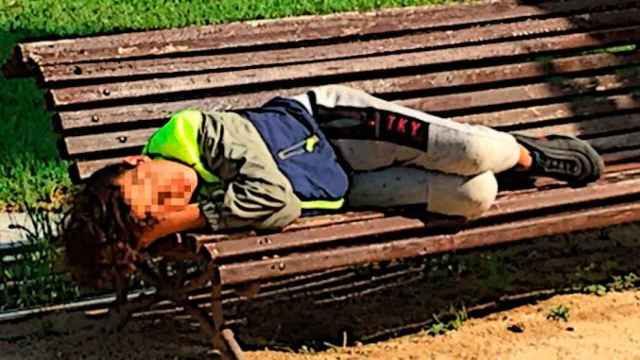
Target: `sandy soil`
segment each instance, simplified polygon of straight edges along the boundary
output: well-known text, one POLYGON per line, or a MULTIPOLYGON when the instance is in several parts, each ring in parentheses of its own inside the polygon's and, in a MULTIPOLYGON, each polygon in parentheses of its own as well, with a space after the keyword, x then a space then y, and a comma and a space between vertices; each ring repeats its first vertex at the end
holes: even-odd
MULTIPOLYGON (((264 350, 247 353, 247 359, 259 360, 400 359, 582 359, 640 359, 640 291, 630 291, 621 293, 610 293, 602 297, 580 294, 557 296, 548 300, 468 320, 460 330, 434 337, 422 332, 372 344, 333 348, 317 354, 300 354, 264 350), (547 319, 548 311, 562 304, 570 309, 568 322, 547 319), (513 331, 515 324, 522 332, 513 331)), ((120 333, 111 333, 104 329, 104 321, 88 320, 83 314, 59 314, 0 327, 0 359, 192 359, 205 357, 207 345, 203 338, 193 329, 174 326, 179 323, 160 321, 137 321, 129 325, 120 333)))
POLYGON ((640 292, 611 293, 601 297, 590 295, 572 295, 558 296, 538 304, 522 306, 508 311, 495 313, 485 317, 468 320, 460 330, 434 337, 424 332, 379 343, 353 347, 331 349, 327 352, 316 354, 289 354, 266 351, 252 352, 247 359, 274 360, 384 359, 517 359, 521 360, 560 359, 640 359, 640 292), (569 308, 568 322, 546 319, 550 309, 563 304, 569 308), (514 324, 524 331, 520 332, 512 331, 514 324))

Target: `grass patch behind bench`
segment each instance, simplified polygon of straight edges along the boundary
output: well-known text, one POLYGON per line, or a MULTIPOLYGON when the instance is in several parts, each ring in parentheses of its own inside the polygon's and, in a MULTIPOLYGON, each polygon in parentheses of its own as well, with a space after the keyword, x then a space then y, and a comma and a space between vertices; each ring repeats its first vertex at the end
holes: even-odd
MULTIPOLYGON (((146 0, 47 1, 43 0, 0 0, 0 63, 4 63, 17 42, 29 39, 54 38, 211 24, 243 20, 273 18, 312 14, 324 14, 358 10, 363 11, 381 8, 461 2, 461 0, 257 0, 221 0, 217 1, 199 0, 190 1, 146 0)), ((44 107, 43 94, 32 79, 6 81, 0 74, 0 210, 21 210, 21 203, 37 207, 57 208, 60 204, 60 193, 71 186, 67 173, 67 163, 59 158, 55 146, 55 135, 51 132, 50 117, 44 107)))

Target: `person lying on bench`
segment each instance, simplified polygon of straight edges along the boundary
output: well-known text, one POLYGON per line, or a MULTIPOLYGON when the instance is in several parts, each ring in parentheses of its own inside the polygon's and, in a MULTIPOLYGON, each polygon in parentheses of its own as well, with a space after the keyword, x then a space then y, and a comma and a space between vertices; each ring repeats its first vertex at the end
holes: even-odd
POLYGON ((106 167, 93 174, 77 197, 62 229, 68 261, 76 278, 94 285, 115 267, 119 273, 130 271, 132 256, 161 237, 177 232, 205 228, 214 233, 238 228, 281 229, 303 215, 350 208, 393 207, 422 204, 427 212, 475 218, 490 208, 498 192, 496 174, 510 170, 533 176, 545 176, 576 184, 584 184, 599 179, 604 167, 602 159, 586 142, 567 136, 554 135, 539 139, 505 133, 485 127, 459 123, 385 101, 358 90, 340 86, 322 86, 295 97, 277 97, 259 108, 233 112, 180 111, 151 136, 141 155, 126 158, 124 162, 106 167))

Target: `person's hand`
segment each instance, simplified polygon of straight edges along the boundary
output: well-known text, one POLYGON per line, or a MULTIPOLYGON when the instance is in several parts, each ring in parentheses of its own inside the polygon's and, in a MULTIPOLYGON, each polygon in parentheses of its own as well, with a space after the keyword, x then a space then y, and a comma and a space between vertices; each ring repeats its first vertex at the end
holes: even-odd
POLYGON ((193 203, 186 206, 183 210, 159 214, 155 217, 157 222, 144 231, 141 236, 139 242, 139 247, 140 249, 148 247, 151 244, 158 239, 171 234, 200 228, 205 226, 206 222, 204 217, 201 213, 198 204, 193 203))
POLYGON ((125 157, 122 161, 122 162, 132 166, 136 166, 141 163, 144 162, 151 160, 148 156, 144 155, 133 155, 125 157))

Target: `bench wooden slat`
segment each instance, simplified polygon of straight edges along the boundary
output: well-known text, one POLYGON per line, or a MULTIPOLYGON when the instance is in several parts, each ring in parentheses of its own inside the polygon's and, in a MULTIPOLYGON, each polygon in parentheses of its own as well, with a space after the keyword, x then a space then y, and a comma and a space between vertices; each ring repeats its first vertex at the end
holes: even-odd
POLYGON ((145 97, 162 94, 220 89, 227 86, 256 85, 264 82, 301 80, 309 77, 334 76, 439 64, 527 54, 543 53, 555 50, 577 49, 626 42, 640 41, 640 26, 618 29, 533 39, 506 43, 488 44, 483 45, 431 51, 379 56, 361 59, 340 60, 280 67, 276 70, 268 71, 264 69, 235 71, 230 73, 183 76, 166 79, 142 80, 119 83, 69 87, 49 90, 53 106, 75 105, 110 100, 145 97))
POLYGON ((553 98, 590 93, 594 93, 637 86, 640 85, 640 73, 632 74, 623 78, 618 75, 609 75, 568 79, 555 79, 551 81, 529 85, 523 85, 485 90, 459 93, 399 101, 400 104, 413 108, 434 112, 444 112, 479 107, 553 98))
POLYGON ((556 134, 574 135, 582 137, 588 137, 604 133, 613 132, 617 132, 632 129, 640 129, 640 114, 634 112, 633 114, 613 115, 598 118, 591 120, 587 120, 577 123, 544 126, 520 131, 516 132, 526 135, 536 137, 541 137, 556 134))
MULTIPOLYGON (((301 231, 308 229, 326 226, 384 218, 386 214, 380 211, 368 211, 352 211, 343 213, 320 215, 309 217, 302 217, 298 219, 291 224, 282 229, 281 232, 301 231)), ((192 244, 198 253, 204 242, 215 242, 219 241, 243 238, 247 236, 252 236, 257 233, 252 230, 241 230, 236 232, 221 233, 215 234, 204 234, 190 233, 186 236, 193 240, 192 244)))
POLYGON ((241 69, 269 65, 280 66, 301 62, 314 62, 361 56, 370 56, 397 51, 404 51, 458 45, 468 43, 513 39, 525 36, 542 35, 555 32, 584 31, 610 26, 620 27, 639 23, 640 9, 629 10, 538 20, 505 24, 491 24, 452 31, 441 31, 407 35, 385 39, 379 39, 342 44, 317 45, 300 48, 263 50, 239 53, 188 57, 133 60, 51 65, 42 67, 42 74, 44 82, 76 81, 92 79, 108 80, 112 78, 148 75, 155 77, 171 74, 204 72, 208 73, 223 69, 241 69))
POLYGON ((600 138, 590 139, 587 141, 596 149, 602 149, 598 151, 606 152, 618 150, 623 150, 636 147, 640 145, 640 130, 635 132, 630 132, 622 134, 600 138))
MULTIPOLYGON (((594 54, 576 57, 554 59, 542 62, 538 61, 488 67, 392 77, 379 79, 346 82, 342 83, 374 94, 442 88, 450 88, 455 91, 454 87, 510 80, 516 80, 549 76, 567 75, 576 72, 595 70, 626 64, 640 64, 640 51, 629 54, 594 54)), ((292 88, 230 95, 193 100, 143 104, 75 111, 66 111, 58 113, 58 126, 62 131, 115 124, 142 122, 167 118, 173 113, 181 109, 192 107, 221 110, 248 108, 259 106, 276 95, 287 96, 304 93, 309 87, 294 87, 292 88)))
MULTIPOLYGON (((387 236, 407 230, 414 230, 441 225, 442 221, 428 221, 420 219, 412 219, 399 216, 394 216, 381 219, 377 219, 332 226, 328 228, 316 228, 305 230, 304 237, 295 232, 279 233, 270 235, 249 237, 236 240, 229 240, 205 244, 207 250, 212 258, 219 259, 242 255, 250 255, 260 254, 271 251, 318 245, 324 245, 337 241, 342 242, 367 236, 387 236)), ((615 197, 640 193, 640 177, 636 173, 631 179, 623 180, 618 178, 577 189, 568 187, 517 195, 513 197, 506 196, 497 200, 493 208, 480 218, 484 219, 513 214, 519 212, 548 208, 615 197)))
MULTIPOLYGON (((597 151, 602 154, 634 148, 640 145, 640 131, 636 131, 620 135, 609 135, 585 140, 597 151)), ((631 128, 632 124, 626 124, 631 128)), ((573 135, 572 133, 567 135, 573 135)))
POLYGON ((109 150, 114 150, 130 148, 140 148, 145 144, 147 140, 158 128, 150 128, 148 129, 141 129, 129 131, 120 131, 95 135, 77 136, 69 136, 64 138, 65 148, 67 155, 72 156, 87 153, 109 150))
POLYGON ((640 158, 640 149, 632 149, 630 150, 626 150, 605 154, 602 156, 605 163, 610 164, 616 164, 616 163, 628 161, 633 159, 636 160, 640 158))
POLYGON ((533 106, 525 108, 519 108, 501 111, 469 115, 453 117, 452 119, 456 121, 493 127, 494 126, 507 126, 522 125, 536 121, 540 122, 563 119, 569 119, 580 116, 592 116, 620 111, 633 110, 640 108, 640 102, 634 95, 617 95, 601 98, 578 99, 573 102, 566 102, 549 105, 533 106))
POLYGON ((605 0, 574 0, 568 1, 541 2, 534 5, 519 5, 514 1, 473 5, 429 8, 419 7, 410 10, 389 10, 367 13, 356 13, 284 20, 251 22, 115 35, 94 37, 69 41, 44 41, 25 44, 20 47, 21 57, 25 63, 32 61, 38 64, 45 64, 127 58, 143 56, 194 52, 278 44, 292 44, 297 42, 324 40, 333 38, 402 32, 479 23, 516 18, 564 14, 569 15, 573 12, 623 8, 638 5, 635 1, 620 1, 615 4, 605 0))
POLYGON ((537 237, 590 229, 640 220, 640 204, 636 202, 605 206, 537 217, 503 224, 480 227, 462 231, 456 234, 451 234, 420 237, 386 243, 359 246, 312 252, 253 262, 222 265, 219 270, 221 282, 227 285, 325 269, 333 267, 391 260, 440 253, 448 251, 469 249, 482 246, 494 245, 537 237))

